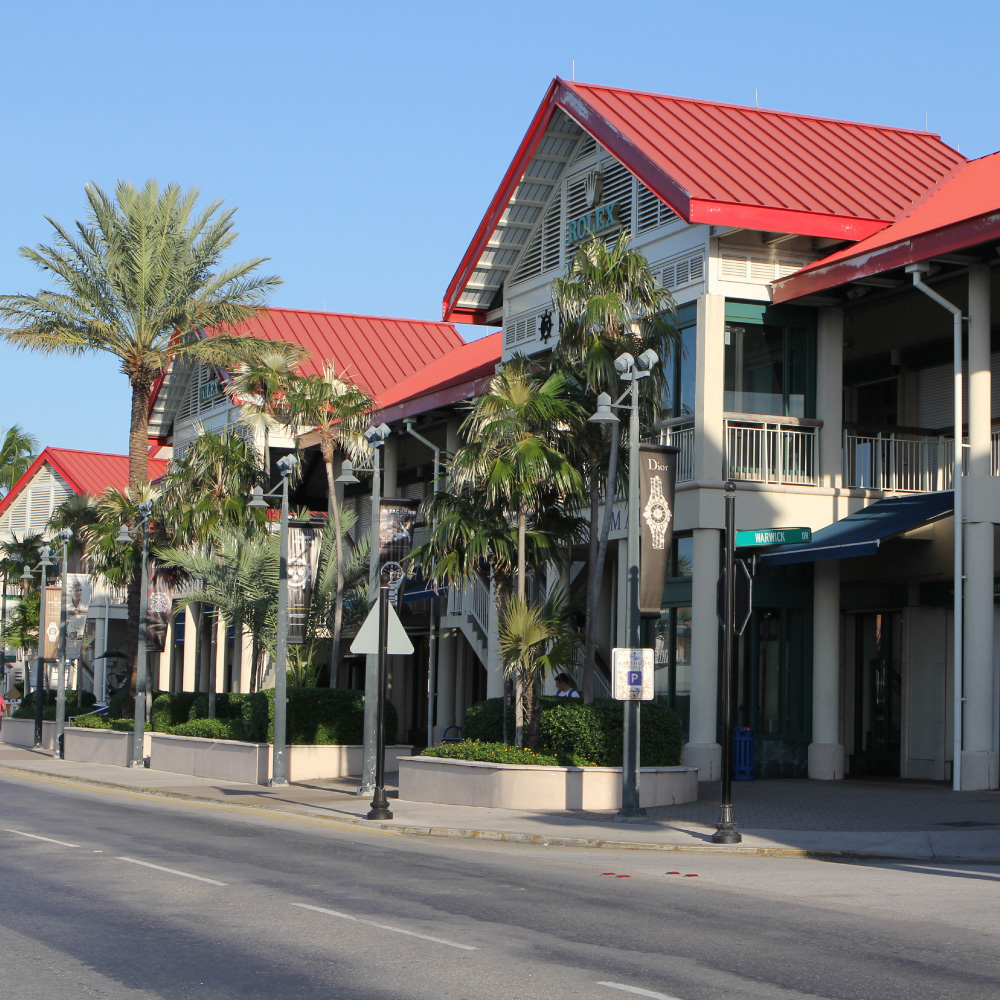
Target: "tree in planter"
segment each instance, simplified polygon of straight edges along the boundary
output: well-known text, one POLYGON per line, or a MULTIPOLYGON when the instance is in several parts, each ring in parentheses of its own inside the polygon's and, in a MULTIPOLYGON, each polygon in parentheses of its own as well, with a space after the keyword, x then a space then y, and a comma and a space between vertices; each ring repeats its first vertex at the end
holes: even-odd
POLYGON ((505 674, 512 676, 518 674, 525 678, 524 693, 527 709, 524 714, 527 720, 524 745, 535 750, 540 748, 541 702, 541 681, 547 674, 560 672, 573 666, 580 637, 570 626, 567 600, 560 586, 552 586, 542 604, 532 604, 519 597, 512 598, 503 609, 499 627, 500 649, 505 674))
MULTIPOLYGON (((9 586, 22 587, 22 575, 25 566, 34 566, 38 563, 39 550, 45 542, 42 534, 26 535, 20 539, 11 531, 11 540, 0 543, 0 587, 2 587, 2 603, 0 613, 0 628, 8 629, 0 643, 0 649, 6 650, 8 643, 20 649, 34 648, 37 644, 37 614, 34 622, 35 636, 27 646, 15 641, 15 628, 13 616, 9 627, 7 613, 7 592, 9 586)), ((25 629, 28 619, 20 619, 16 629, 17 637, 23 637, 29 634, 25 629)), ((28 592, 39 587, 33 574, 32 581, 29 585, 28 592)), ((25 603, 23 596, 18 605, 25 603)))
MULTIPOLYGON (((505 520, 516 525, 517 535, 515 588, 518 601, 527 602, 526 563, 528 524, 546 503, 561 504, 579 495, 583 487, 579 473, 564 451, 568 441, 582 429, 585 414, 581 407, 567 395, 565 379, 559 371, 540 375, 526 358, 515 358, 504 365, 491 381, 488 391, 473 402, 460 430, 467 443, 457 451, 452 463, 451 478, 460 487, 468 485, 480 491, 487 505, 500 509, 505 520)), ((523 669, 516 670, 515 744, 522 745, 524 725, 524 692, 527 678, 523 669)))
MULTIPOLYGON (((551 299, 561 318, 560 339, 551 363, 567 372, 567 381, 575 385, 581 405, 593 407, 597 393, 606 392, 616 399, 621 392, 621 382, 613 362, 625 350, 637 356, 651 347, 663 362, 680 343, 676 330, 664 317, 674 309, 670 292, 658 285, 644 256, 631 248, 629 234, 623 231, 610 249, 604 240, 596 238, 579 246, 564 277, 553 282, 551 299)), ((618 426, 612 427, 610 447, 606 450, 600 425, 588 425, 582 450, 589 490, 590 524, 583 688, 583 700, 588 703, 593 697, 593 675, 596 655, 595 618, 607 548, 614 488, 618 478, 618 426), (599 534, 596 529, 600 506, 606 495, 605 512, 599 534)), ((662 411, 663 380, 662 365, 640 384, 644 426, 656 427, 662 411)))
POLYGON ((341 511, 334 475, 334 459, 338 452, 344 453, 357 462, 370 452, 363 438, 363 432, 369 426, 374 400, 368 393, 346 378, 337 376, 332 366, 328 366, 324 376, 308 376, 297 381, 288 396, 289 408, 294 423, 315 427, 326 472, 328 493, 328 521, 332 522, 335 551, 336 580, 331 638, 331 663, 330 686, 335 687, 340 653, 340 645, 343 622, 345 586, 345 559, 341 511))
MULTIPOLYGON (((235 242, 234 209, 224 210, 217 200, 199 211, 197 187, 185 192, 173 183, 162 189, 151 179, 140 189, 120 181, 112 196, 93 183, 86 186, 87 218, 70 230, 49 219, 54 231, 53 244, 19 249, 55 286, 53 290, 0 296, 0 318, 13 325, 0 331, 0 335, 11 344, 44 352, 75 355, 95 351, 112 355, 129 381, 132 394, 129 439, 129 488, 136 491, 148 481, 148 436, 149 402, 154 383, 173 362, 194 361, 218 364, 227 370, 246 357, 254 339, 227 334, 205 337, 202 331, 229 328, 252 317, 281 279, 256 273, 264 258, 228 265, 222 261, 235 242)), ((138 634, 138 580, 130 581, 129 624, 123 649, 132 665, 133 688, 138 634)))

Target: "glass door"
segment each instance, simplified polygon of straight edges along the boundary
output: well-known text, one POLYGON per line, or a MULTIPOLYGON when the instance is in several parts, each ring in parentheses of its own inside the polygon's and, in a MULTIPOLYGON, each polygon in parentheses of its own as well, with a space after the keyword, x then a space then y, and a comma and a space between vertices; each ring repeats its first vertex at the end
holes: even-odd
POLYGON ((901 739, 901 615, 898 611, 855 614, 855 714, 854 753, 851 760, 851 774, 898 777, 900 773, 901 739))

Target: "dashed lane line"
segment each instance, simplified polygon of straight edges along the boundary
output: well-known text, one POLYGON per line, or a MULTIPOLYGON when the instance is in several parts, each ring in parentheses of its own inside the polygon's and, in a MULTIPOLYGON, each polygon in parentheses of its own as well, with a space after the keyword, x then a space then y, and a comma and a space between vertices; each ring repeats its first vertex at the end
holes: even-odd
POLYGON ((623 984, 611 982, 597 982, 597 985, 601 985, 607 987, 654 1000, 677 1000, 677 998, 671 997, 665 994, 623 984))
POLYGON ((291 903, 292 906, 360 923, 401 934, 467 951, 480 950, 476 947, 458 943, 444 939, 422 934, 396 927, 353 916, 342 912, 303 903, 291 903))
POLYGON ((6 832, 17 834, 24 837, 72 848, 78 848, 81 846, 70 843, 22 831, 7 828, 6 832))
POLYGON ((203 882, 222 887, 227 885, 227 883, 162 866, 132 858, 120 856, 116 859, 123 861, 167 873, 203 882))

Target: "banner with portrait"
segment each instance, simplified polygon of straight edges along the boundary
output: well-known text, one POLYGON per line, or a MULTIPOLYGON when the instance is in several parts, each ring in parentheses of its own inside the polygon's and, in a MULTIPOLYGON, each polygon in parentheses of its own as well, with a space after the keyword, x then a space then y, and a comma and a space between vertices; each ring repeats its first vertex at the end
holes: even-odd
POLYGON ((175 571, 156 566, 150 572, 147 589, 146 646, 148 652, 164 652, 166 639, 172 611, 175 581, 175 571))
POLYGON ((305 642, 314 583, 318 569, 322 539, 323 526, 306 523, 291 523, 288 529, 288 643, 301 644, 305 642))
POLYGON ((418 500, 404 500, 393 498, 382 500, 380 508, 380 541, 379 566, 389 562, 400 562, 411 553, 413 545, 413 532, 420 504, 418 500))
POLYGON ((67 659, 77 659, 81 657, 85 641, 88 614, 92 595, 92 586, 88 574, 67 574, 66 650, 67 659))
POLYGON ((669 568, 672 546, 677 448, 670 446, 639 443, 640 487, 640 555, 639 606, 642 614, 660 616, 665 582, 669 568))

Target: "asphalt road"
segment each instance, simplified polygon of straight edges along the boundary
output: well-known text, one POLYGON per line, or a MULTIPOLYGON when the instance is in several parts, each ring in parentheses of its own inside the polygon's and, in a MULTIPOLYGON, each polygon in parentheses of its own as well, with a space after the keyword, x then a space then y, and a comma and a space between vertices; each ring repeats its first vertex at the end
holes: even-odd
POLYGON ((158 998, 412 1000, 469 1000, 664 997, 679 1000, 744 1000, 816 997, 861 1000, 995 1000, 1000 993, 1000 936, 996 924, 1000 869, 907 865, 841 865, 805 860, 595 851, 425 839, 211 805, 183 803, 38 779, 0 779, 0 997, 21 1000, 158 998))

